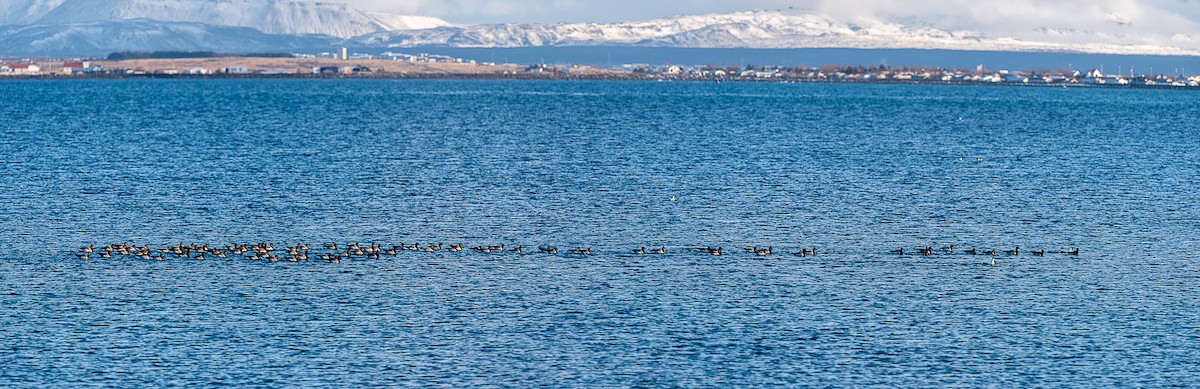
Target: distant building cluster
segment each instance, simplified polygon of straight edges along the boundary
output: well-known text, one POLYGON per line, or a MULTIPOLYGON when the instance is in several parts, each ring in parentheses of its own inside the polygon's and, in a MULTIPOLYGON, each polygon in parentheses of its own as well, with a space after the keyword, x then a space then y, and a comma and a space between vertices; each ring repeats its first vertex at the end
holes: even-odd
MULTIPOLYGON (((20 60, 11 62, 0 61, 0 76, 67 76, 90 75, 301 75, 305 74, 326 75, 349 75, 371 73, 372 69, 361 64, 338 66, 327 65, 307 67, 267 69, 241 65, 218 68, 146 68, 142 67, 124 68, 106 68, 95 66, 89 61, 78 60, 70 61, 49 61, 20 60)), ((460 64, 495 66, 494 63, 478 63, 473 60, 466 60, 449 56, 424 53, 416 54, 385 52, 380 55, 353 53, 344 48, 337 51, 314 54, 294 53, 291 57, 301 59, 328 59, 350 61, 379 60, 386 61, 399 61, 419 63, 460 64)), ((254 57, 245 57, 249 60, 254 57)))
POLYGON ((0 76, 21 76, 44 75, 79 75, 95 73, 104 70, 97 67, 93 67, 90 61, 46 61, 42 62, 24 61, 6 62, 0 61, 0 76))
POLYGON ((775 67, 757 66, 718 68, 710 66, 698 67, 687 67, 675 65, 652 66, 645 64, 622 65, 622 69, 636 73, 649 74, 668 79, 721 80, 754 80, 840 82, 907 82, 952 83, 1074 85, 1122 85, 1147 86, 1200 87, 1200 76, 1164 75, 1119 75, 1107 74, 1095 69, 1084 72, 1072 70, 1038 72, 1034 71, 988 70, 982 66, 971 70, 955 70, 939 68, 904 68, 848 66, 801 67, 775 67))
MULTIPOLYGON (((412 54, 388 52, 384 52, 378 55, 365 53, 351 53, 344 48, 339 51, 333 52, 323 52, 315 54, 303 53, 294 53, 293 56, 297 58, 314 59, 355 60, 384 60, 427 63, 459 63, 477 65, 477 61, 442 55, 424 53, 412 54)), ((491 63, 483 63, 483 65, 495 65, 491 63)))

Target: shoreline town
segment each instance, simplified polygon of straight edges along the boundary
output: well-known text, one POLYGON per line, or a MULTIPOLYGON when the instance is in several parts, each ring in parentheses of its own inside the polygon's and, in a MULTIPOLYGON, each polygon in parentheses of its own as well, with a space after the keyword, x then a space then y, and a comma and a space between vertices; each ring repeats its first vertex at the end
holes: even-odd
POLYGON ((536 64, 528 65, 491 63, 431 54, 410 54, 386 52, 380 55, 351 54, 344 49, 334 53, 277 55, 257 57, 203 53, 190 57, 153 58, 155 53, 144 53, 145 59, 117 52, 108 59, 20 59, 0 60, 0 79, 52 79, 171 78, 329 78, 436 79, 625 80, 738 82, 792 82, 1001 85, 1016 86, 1121 87, 1200 89, 1200 76, 1126 73, 1109 74, 1100 69, 1016 70, 988 69, 981 65, 973 69, 949 69, 937 67, 909 67, 826 65, 818 67, 798 66, 732 66, 728 67, 636 64, 624 64, 606 68, 592 66, 536 64))

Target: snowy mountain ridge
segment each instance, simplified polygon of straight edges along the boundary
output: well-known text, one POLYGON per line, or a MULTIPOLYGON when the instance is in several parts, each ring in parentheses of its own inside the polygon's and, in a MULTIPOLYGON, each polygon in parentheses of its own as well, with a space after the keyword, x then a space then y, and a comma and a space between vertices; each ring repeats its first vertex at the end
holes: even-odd
POLYGON ((115 50, 176 50, 193 47, 235 48, 252 46, 258 51, 284 51, 303 43, 368 48, 402 48, 426 46, 459 47, 523 47, 602 46, 701 48, 883 48, 1082 53, 1109 54, 1200 55, 1200 38, 1179 34, 1166 39, 1149 36, 1116 35, 1052 27, 1041 28, 1018 37, 993 36, 974 31, 942 29, 918 20, 845 22, 820 13, 796 10, 762 10, 723 14, 689 15, 634 22, 593 23, 454 25, 437 18, 362 11, 343 3, 290 0, 0 0, 0 53, 35 54, 89 48, 83 55, 115 50), (226 44, 204 44, 205 36, 226 44), (241 33, 246 44, 231 44, 241 33), (160 42, 149 38, 157 34, 165 37, 160 42))
MULTIPOLYGON (((1090 42, 1057 43, 1052 40, 1027 40, 1005 37, 992 37, 975 31, 950 31, 924 26, 912 26, 889 22, 870 22, 848 23, 814 12, 777 10, 684 16, 637 22, 603 23, 503 24, 377 32, 353 38, 353 42, 366 46, 395 48, 423 46, 482 47, 571 46, 621 46, 711 48, 896 48, 1003 51, 1051 51, 1122 54, 1200 55, 1200 48, 1183 48, 1157 45, 1109 43, 1115 40, 1096 39, 1090 42)), ((1042 36, 1052 38, 1051 30, 1047 30, 1042 36)))
POLYGON ((360 35, 391 30, 443 27, 451 25, 437 18, 376 13, 368 13, 342 3, 282 0, 23 0, 0 0, 0 24, 71 25, 84 23, 109 22, 144 19, 168 22, 202 23, 216 26, 247 27, 269 34, 296 35, 321 34, 345 39, 360 35))

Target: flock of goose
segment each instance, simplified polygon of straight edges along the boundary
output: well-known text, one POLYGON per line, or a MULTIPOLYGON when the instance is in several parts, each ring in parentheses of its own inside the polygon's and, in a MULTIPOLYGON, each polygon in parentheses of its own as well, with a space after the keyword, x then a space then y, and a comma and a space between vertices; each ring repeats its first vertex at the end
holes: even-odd
MULTIPOLYGON (((976 248, 960 251, 964 254, 971 255, 982 255, 997 256, 1001 254, 1013 256, 1017 256, 1021 255, 1021 248, 1018 246, 1011 250, 998 251, 994 249, 980 251, 976 248)), ((913 251, 908 251, 907 254, 912 254, 926 256, 930 256, 942 252, 952 255, 955 251, 955 247, 951 245, 935 251, 932 246, 926 246, 913 251)), ((1048 251, 1044 249, 1030 252, 1033 256, 1044 256, 1048 254, 1063 254, 1067 255, 1078 256, 1080 252, 1080 248, 1073 248, 1062 251, 1048 251)), ((892 254, 905 255, 906 251, 902 248, 891 252, 892 254)))
MULTIPOLYGON (((309 245, 302 243, 277 249, 274 244, 263 243, 251 244, 235 244, 222 247, 181 243, 177 245, 153 248, 148 245, 137 245, 126 242, 98 247, 91 245, 79 249, 76 253, 77 258, 86 260, 94 258, 111 259, 119 256, 161 261, 171 258, 200 260, 238 258, 249 260, 301 262, 314 258, 333 263, 354 259, 378 259, 388 256, 399 256, 402 252, 455 253, 468 250, 482 254, 513 254, 518 255, 538 253, 545 255, 559 255, 559 249, 551 246, 539 247, 535 251, 526 250, 524 246, 508 247, 504 244, 472 247, 468 249, 461 245, 432 244, 424 246, 419 244, 383 246, 377 243, 366 244, 352 243, 341 245, 334 243, 318 246, 317 250, 311 249, 309 245)), ((952 245, 935 250, 929 245, 912 250, 900 249, 890 252, 896 255, 915 255, 926 256, 955 254, 957 249, 952 245)), ((1000 255, 1018 256, 1023 254, 1019 246, 1011 250, 999 251, 994 249, 980 250, 973 248, 956 252, 967 255, 988 255, 994 258, 1000 255)), ((643 247, 624 252, 636 255, 664 255, 668 252, 665 246, 654 248, 643 247)), ((762 247, 746 247, 744 252, 761 257, 776 255, 774 246, 762 247)), ((714 256, 720 256, 732 254, 722 247, 693 248, 699 252, 714 256)), ((1079 255, 1081 249, 1073 248, 1062 251, 1031 251, 1033 256, 1044 256, 1048 254, 1079 255)), ((569 255, 582 256, 594 255, 592 248, 575 247, 564 252, 569 255)), ((816 247, 788 253, 797 257, 811 257, 819 255, 816 247)))
MULTIPOLYGON (((440 252, 456 253, 467 249, 461 244, 456 245, 434 244, 423 246, 419 244, 386 246, 375 243, 370 244, 352 243, 344 245, 328 244, 322 247, 326 250, 321 254, 313 254, 313 250, 308 244, 302 243, 277 249, 275 245, 267 243, 249 244, 235 244, 222 247, 214 247, 207 244, 202 245, 181 243, 173 246, 153 247, 146 245, 137 245, 126 242, 98 247, 91 245, 79 249, 75 257, 86 260, 94 258, 112 259, 119 256, 162 261, 172 258, 203 260, 214 258, 241 258, 250 260, 302 262, 313 258, 335 263, 350 259, 379 259, 385 256, 397 256, 406 251, 435 253, 440 252)), ((501 253, 526 254, 525 246, 509 247, 502 245, 477 246, 468 250, 486 254, 497 254, 501 253)), ((565 251, 566 253, 585 256, 594 254, 592 249, 579 247, 565 251)), ((551 255, 558 255, 559 249, 555 247, 538 247, 538 252, 551 255)), ((665 247, 650 251, 640 250, 643 254, 650 253, 665 254, 665 247)))

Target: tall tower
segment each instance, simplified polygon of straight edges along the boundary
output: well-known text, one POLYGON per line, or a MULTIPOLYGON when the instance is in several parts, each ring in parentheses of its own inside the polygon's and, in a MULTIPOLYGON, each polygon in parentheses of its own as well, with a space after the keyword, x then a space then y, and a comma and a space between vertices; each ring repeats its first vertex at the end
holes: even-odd
POLYGON ((348 48, 344 47, 341 50, 341 59, 344 60, 348 60, 347 49, 348 48))

